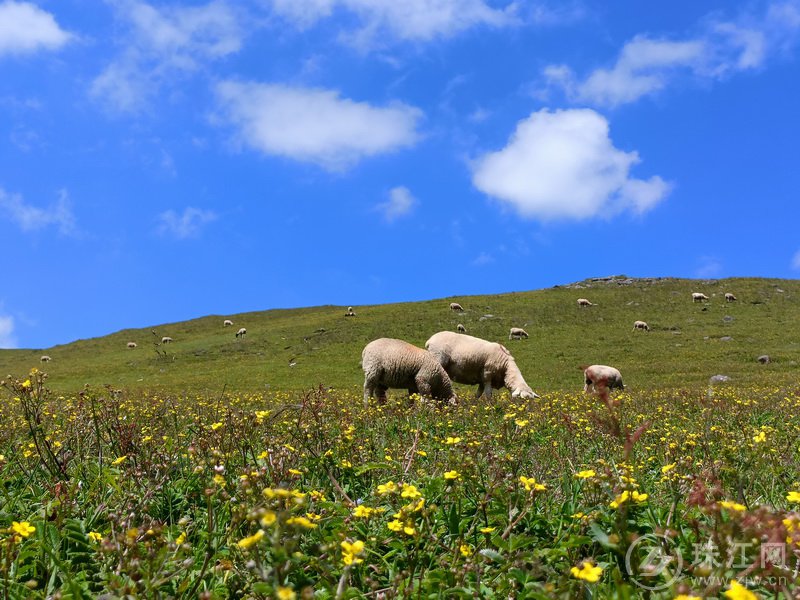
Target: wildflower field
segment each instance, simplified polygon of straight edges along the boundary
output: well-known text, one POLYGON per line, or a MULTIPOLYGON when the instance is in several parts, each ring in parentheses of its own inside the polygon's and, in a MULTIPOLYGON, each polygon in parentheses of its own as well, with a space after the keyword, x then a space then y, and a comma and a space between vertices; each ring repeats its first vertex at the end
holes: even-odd
POLYGON ((102 387, 64 396, 48 392, 48 375, 35 370, 4 380, 1 410, 0 593, 1 598, 634 598, 795 598, 800 541, 800 388, 720 385, 714 388, 639 390, 612 397, 608 403, 579 391, 543 393, 543 398, 519 404, 503 392, 490 401, 466 398, 455 407, 397 395, 365 409, 357 389, 204 396, 135 392, 102 387))

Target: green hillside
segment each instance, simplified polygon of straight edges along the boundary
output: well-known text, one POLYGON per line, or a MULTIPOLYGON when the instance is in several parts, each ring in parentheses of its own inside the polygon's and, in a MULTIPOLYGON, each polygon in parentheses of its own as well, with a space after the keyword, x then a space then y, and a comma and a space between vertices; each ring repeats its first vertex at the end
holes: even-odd
POLYGON ((720 280, 634 279, 618 276, 534 291, 480 296, 463 296, 421 302, 355 307, 356 318, 344 317, 346 307, 331 306, 210 316, 183 322, 121 331, 110 335, 37 350, 0 350, 0 373, 24 374, 32 367, 41 367, 50 375, 49 385, 57 391, 74 391, 86 384, 196 392, 287 390, 307 389, 320 385, 351 389, 361 385, 360 353, 366 342, 379 337, 397 337, 421 346, 432 333, 464 323, 469 334, 508 345, 531 386, 540 392, 581 387, 580 364, 608 363, 620 368, 628 386, 638 388, 668 385, 687 386, 704 385, 713 374, 726 374, 737 384, 794 381, 800 346, 800 282, 795 280, 740 278, 720 280), (524 327, 531 336, 527 341, 508 341, 510 326, 524 327), (639 318, 649 323, 651 332, 632 331, 632 323, 639 318), (693 303, 690 294, 698 290, 711 298, 706 304, 693 303), (588 297, 597 306, 578 308, 576 299, 588 297), (462 303, 465 313, 449 311, 450 300, 462 303), (162 335, 175 338, 171 345, 153 345, 162 335), (247 337, 239 340, 234 334, 239 327, 247 327, 247 337), (726 304, 723 293, 733 292, 739 301, 726 304), (755 358, 767 353, 773 361, 763 366, 755 358), (43 367, 38 358, 45 353, 53 359, 43 367), (225 317, 234 320, 234 327, 222 328, 225 317), (137 349, 127 350, 129 340, 138 343, 137 349))

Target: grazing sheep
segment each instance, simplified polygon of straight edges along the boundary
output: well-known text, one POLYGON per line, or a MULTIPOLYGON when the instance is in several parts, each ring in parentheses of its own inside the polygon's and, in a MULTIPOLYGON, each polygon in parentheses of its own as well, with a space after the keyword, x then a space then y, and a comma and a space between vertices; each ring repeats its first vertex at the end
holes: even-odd
POLYGON ((226 327, 233 326, 233 321, 229 319, 225 319, 223 322, 223 327, 226 327))
POLYGON ((51 361, 51 357, 47 355, 42 355, 40 359, 41 362, 47 362, 51 361))
POLYGON ((634 322, 633 326, 633 330, 641 330, 648 331, 650 330, 649 326, 646 322, 639 320, 638 320, 634 322))
POLYGON ((242 327, 236 332, 235 337, 240 338, 244 338, 247 333, 247 332, 246 328, 242 327))
POLYGON ((164 344, 172 343, 173 342, 173 338, 168 336, 164 336, 161 340, 161 343, 164 344))
POLYGON ((589 366, 582 366, 584 373, 585 383, 584 390, 586 393, 593 392, 600 394, 607 398, 608 392, 616 388, 624 391, 624 385, 620 371, 616 368, 604 365, 593 365, 589 366))
POLYGON ((433 335, 426 343, 426 348, 436 357, 452 380, 456 382, 471 385, 477 384, 477 398, 484 394, 491 400, 492 389, 506 387, 511 391, 513 398, 531 399, 539 397, 526 383, 512 355, 503 345, 467 335, 443 331, 433 335))
POLYGON ((356 316, 356 313, 354 311, 352 306, 350 307, 348 307, 347 311, 345 314, 346 317, 352 317, 356 316))
POLYGON ((692 293, 692 298, 693 302, 704 302, 709 300, 708 296, 702 293, 700 293, 694 292, 696 293, 692 293))
POLYGON ((453 302, 449 305, 451 311, 463 312, 464 310, 462 306, 459 303, 453 302))
POLYGON ((733 302, 737 301, 737 300, 736 296, 732 293, 729 292, 724 295, 726 302, 733 302))
POLYGON ((589 299, 583 298, 579 298, 577 301, 578 306, 581 307, 589 306, 593 306, 596 305, 588 300, 589 299))
POLYGON ((132 341, 127 343, 127 348, 132 349, 133 349, 137 347, 137 343, 132 341))
POLYGON ((457 331, 461 333, 466 333, 466 329, 464 325, 460 323, 457 326, 457 331))
POLYGON ((386 399, 386 391, 390 388, 406 388, 410 394, 415 393, 441 400, 456 401, 450 378, 435 357, 427 351, 401 340, 386 338, 381 338, 368 343, 362 351, 362 367, 365 373, 364 392, 364 404, 368 403, 370 397, 376 396, 383 403, 386 399))
POLYGON ((758 362, 762 364, 769 364, 771 361, 769 355, 762 355, 757 358, 758 362))
POLYGON ((529 338, 529 334, 522 328, 513 327, 510 329, 509 340, 516 339, 525 339, 529 338))

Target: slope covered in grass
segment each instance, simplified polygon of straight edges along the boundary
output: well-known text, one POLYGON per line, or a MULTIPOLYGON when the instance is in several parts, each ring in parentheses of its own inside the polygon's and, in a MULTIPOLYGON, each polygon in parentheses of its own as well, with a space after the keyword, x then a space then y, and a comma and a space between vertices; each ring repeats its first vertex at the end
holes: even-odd
POLYGON ((1 373, 23 374, 38 363, 42 353, 53 357, 45 367, 53 390, 74 391, 85 384, 174 391, 242 391, 308 389, 320 385, 354 389, 361 385, 360 353, 366 342, 379 337, 397 337, 421 346, 432 333, 464 323, 469 334, 507 344, 531 386, 538 391, 579 388, 582 384, 579 365, 594 363, 615 364, 622 372, 629 387, 642 388, 667 385, 688 386, 705 385, 711 375, 726 374, 737 384, 793 382, 800 348, 800 282, 793 280, 738 278, 722 280, 632 279, 617 276, 535 291, 479 296, 463 296, 420 302, 355 307, 357 317, 345 318, 345 307, 331 306, 210 316, 183 322, 131 330, 45 349, 0 351, 1 373), (510 326, 524 327, 531 336, 528 340, 508 341, 510 326), (692 291, 704 292, 711 300, 701 305, 690 300, 692 291), (648 321, 651 332, 632 331, 636 319, 648 321), (465 313, 454 313, 448 309, 452 299, 462 303, 465 313), (587 297, 597 306, 578 308, 576 299, 587 297), (175 338, 173 345, 153 345, 165 335, 175 338), (773 362, 763 366, 755 360, 760 355, 769 354, 773 362), (247 327, 247 337, 238 340, 234 334, 239 327, 247 327), (726 304, 724 292, 733 292, 739 301, 726 304), (222 328, 223 318, 232 318, 235 327, 222 328), (133 351, 126 348, 128 340, 139 344, 133 351))

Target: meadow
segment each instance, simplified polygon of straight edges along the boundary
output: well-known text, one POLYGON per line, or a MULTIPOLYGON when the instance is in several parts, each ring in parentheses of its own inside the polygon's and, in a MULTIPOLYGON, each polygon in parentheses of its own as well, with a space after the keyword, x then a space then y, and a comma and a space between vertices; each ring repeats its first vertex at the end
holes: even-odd
MULTIPOLYGON (((175 348, 147 359, 163 368, 148 385, 74 384, 80 378, 102 378, 83 343, 49 350, 53 364, 39 364, 34 351, 12 351, 2 383, 0 446, 0 597, 5 598, 665 598, 793 598, 800 578, 800 388, 795 381, 790 324, 798 311, 796 282, 751 280, 737 282, 738 305, 723 306, 717 294, 707 306, 693 306, 683 293, 699 284, 677 280, 621 286, 607 281, 592 290, 562 288, 482 300, 481 311, 441 316, 442 301, 406 307, 405 320, 383 320, 386 330, 414 329, 413 310, 423 322, 466 321, 471 334, 481 325, 507 331, 505 321, 479 320, 488 305, 501 318, 527 310, 530 340, 508 344, 540 399, 520 402, 504 391, 488 401, 459 386, 460 402, 448 406, 395 392, 386 404, 363 405, 357 364, 344 364, 379 324, 361 307, 356 318, 315 327, 329 309, 307 309, 294 316, 304 328, 325 328, 330 345, 296 355, 298 368, 309 356, 342 355, 305 374, 305 385, 291 385, 297 371, 284 365, 267 390, 255 372, 250 387, 229 385, 225 375, 208 386, 209 373, 184 364, 206 336, 202 319, 193 336, 176 337, 175 348), (621 367, 628 388, 607 401, 585 393, 575 363, 602 361, 621 367), (652 324, 650 333, 630 331, 634 314, 652 324), (575 296, 591 297, 599 305, 584 311, 573 306, 575 296), (710 385, 708 376, 728 373, 730 382, 710 385), (767 351, 774 360, 760 365, 754 357, 767 351), (541 337, 562 342, 548 349, 541 337)), ((90 342, 115 350, 132 332, 90 342)), ((110 380, 123 372, 115 355, 104 358, 110 380)), ((302 331, 288 328, 268 335, 302 340, 302 331)), ((241 344, 233 355, 248 363, 253 346, 241 344)), ((207 357, 224 353, 207 341, 207 357)), ((732 282, 707 284, 724 293, 732 282)))

